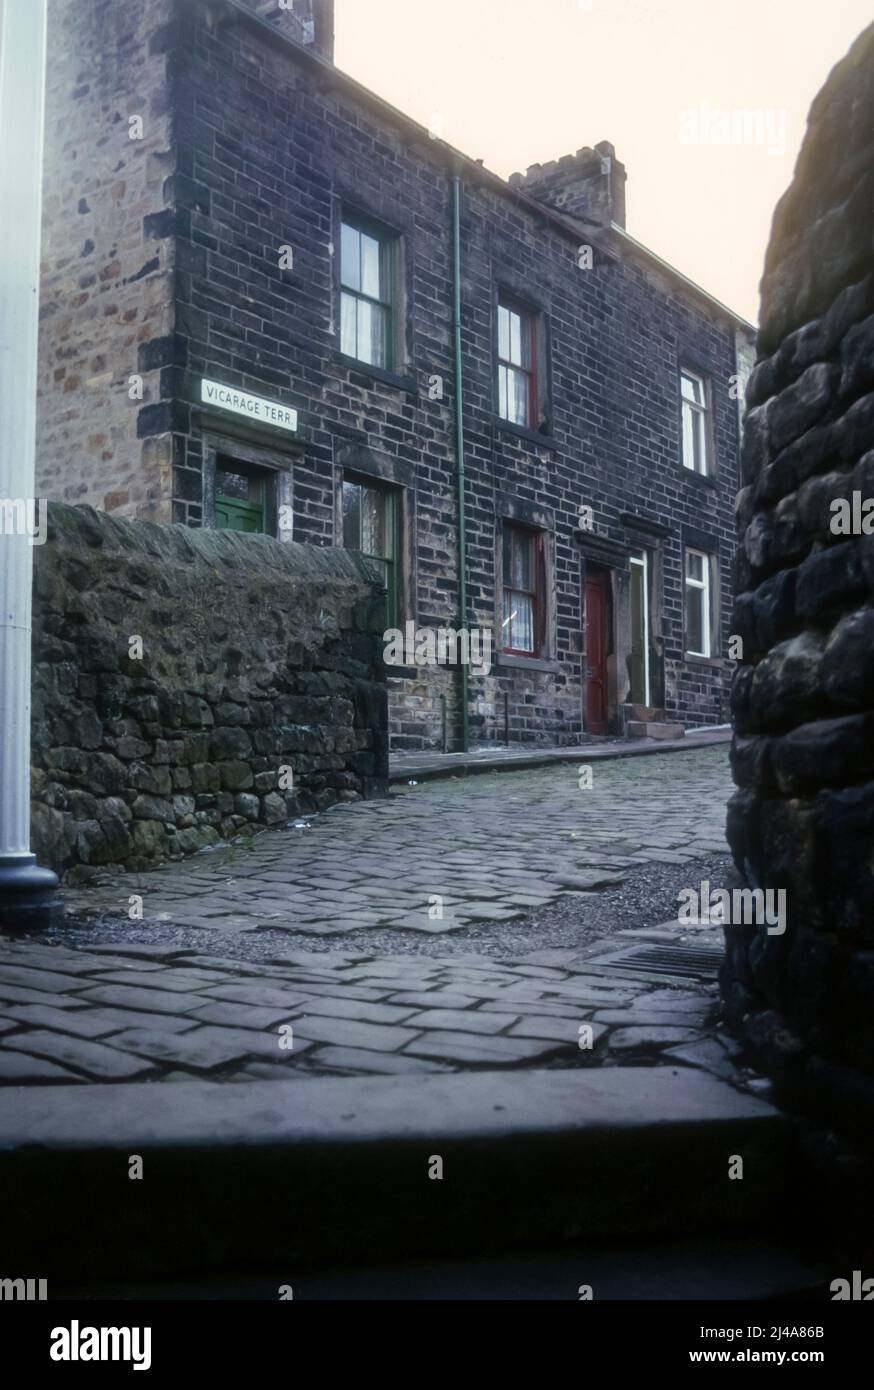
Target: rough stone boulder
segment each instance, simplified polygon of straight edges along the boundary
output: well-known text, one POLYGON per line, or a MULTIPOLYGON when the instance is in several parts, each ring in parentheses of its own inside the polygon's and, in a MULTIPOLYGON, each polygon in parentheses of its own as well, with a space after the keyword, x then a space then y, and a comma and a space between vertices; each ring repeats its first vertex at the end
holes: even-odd
POLYGON ((727 926, 727 956, 721 982, 731 1021, 791 1094, 868 1143, 874 1131, 874 1051, 870 1042, 874 1000, 874 584, 874 29, 871 25, 833 71, 813 105, 793 181, 776 209, 763 280, 758 360, 749 383, 737 518, 739 542, 734 629, 744 640, 744 659, 733 685, 735 795, 729 809, 728 834, 738 867, 751 885, 787 891, 786 936, 769 939, 761 924, 727 926))

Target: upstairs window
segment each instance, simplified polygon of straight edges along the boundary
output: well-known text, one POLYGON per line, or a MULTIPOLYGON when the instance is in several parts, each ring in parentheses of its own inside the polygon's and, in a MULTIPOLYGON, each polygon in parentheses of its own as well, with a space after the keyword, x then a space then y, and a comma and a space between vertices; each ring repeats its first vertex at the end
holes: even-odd
POLYGON ((503 597, 502 650, 508 653, 526 656, 539 656, 543 646, 543 619, 545 611, 545 577, 543 533, 506 523, 503 528, 503 597))
POLYGON ((344 478, 342 486, 343 543, 345 548, 363 553, 367 557, 377 561, 383 574, 386 591, 386 628, 397 628, 398 614, 399 576, 397 523, 398 499, 394 490, 344 478))
POLYGON ((704 377, 683 368, 681 375, 682 447, 683 464, 687 469, 700 475, 707 475, 709 471, 709 431, 707 389, 704 377))
POLYGON ((712 650, 710 599, 710 557, 703 552, 687 549, 685 553, 685 631, 686 651, 688 655, 709 658, 712 650))
POLYGON ((392 272, 394 239, 385 234, 344 219, 341 230, 341 352, 366 364, 392 370, 393 309, 392 302, 393 291, 392 272))
POLYGON ((519 426, 534 430, 537 420, 537 394, 535 340, 536 319, 535 314, 501 299, 498 308, 498 412, 501 418, 519 426))

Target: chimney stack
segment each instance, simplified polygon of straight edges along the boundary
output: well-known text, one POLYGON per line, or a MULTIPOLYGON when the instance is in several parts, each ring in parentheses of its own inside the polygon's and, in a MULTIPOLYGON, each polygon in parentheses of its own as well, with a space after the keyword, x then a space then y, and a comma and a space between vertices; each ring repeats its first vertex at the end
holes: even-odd
POLYGON ((311 48, 332 63, 334 59, 334 0, 247 0, 252 8, 263 18, 267 20, 302 46, 311 48))
POLYGON ((511 186, 572 217, 609 228, 611 221, 625 228, 625 165, 617 161, 614 146, 605 140, 593 148, 583 147, 574 155, 567 155, 547 164, 530 166, 525 174, 513 173, 509 180, 511 186))

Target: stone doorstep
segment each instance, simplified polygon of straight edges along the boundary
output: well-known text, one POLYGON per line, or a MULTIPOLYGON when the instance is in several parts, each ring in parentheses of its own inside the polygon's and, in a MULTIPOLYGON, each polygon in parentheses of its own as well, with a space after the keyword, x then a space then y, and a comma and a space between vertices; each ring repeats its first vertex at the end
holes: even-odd
POLYGON ((370 1078, 320 1079, 308 1089, 307 1105, 297 1104, 301 1091, 296 1081, 283 1096, 274 1084, 239 1088, 232 1101, 196 1080, 171 1095, 141 1084, 89 1084, 70 1098, 64 1089, 53 1093, 48 1106, 45 1094, 18 1093, 15 1106, 0 1110, 0 1156, 37 1144, 52 1153, 82 1147, 128 1152, 132 1143, 156 1148, 223 1149, 260 1144, 294 1147, 309 1143, 339 1143, 342 1148, 414 1138, 430 1141, 438 1134, 445 1142, 518 1140, 538 1134, 574 1136, 728 1124, 770 1129, 790 1126, 776 1108, 689 1067, 678 1073, 667 1068, 625 1067, 608 1070, 492 1072, 422 1078, 413 1092, 370 1078))
POLYGON ((0 1112, 0 1184, 17 1194, 3 1242, 10 1260, 45 1263, 47 1276, 133 1275, 148 1266, 168 1276, 190 1257, 189 1235, 208 1260, 364 1258, 380 1255, 505 1248, 515 1242, 670 1235, 693 1227, 699 1240, 712 1230, 755 1229, 758 1238, 782 1218, 781 1186, 795 1159, 791 1126, 772 1106, 698 1070, 625 1067, 602 1071, 550 1070, 267 1080, 232 1086, 180 1080, 169 1086, 87 1084, 20 1088, 14 1105, 0 1112), (130 1153, 142 1154, 148 1174, 148 1220, 127 1184, 110 1181, 116 1171, 126 1173, 130 1153), (744 1183, 728 1182, 726 1155, 737 1151, 748 1159, 744 1183), (436 1154, 444 1163, 443 1182, 430 1182, 427 1174, 436 1154), (203 1243, 205 1230, 222 1238, 203 1243))
POLYGON ((629 738, 645 738, 660 741, 670 741, 685 738, 685 726, 681 723, 664 721, 632 720, 627 723, 626 732, 629 738))

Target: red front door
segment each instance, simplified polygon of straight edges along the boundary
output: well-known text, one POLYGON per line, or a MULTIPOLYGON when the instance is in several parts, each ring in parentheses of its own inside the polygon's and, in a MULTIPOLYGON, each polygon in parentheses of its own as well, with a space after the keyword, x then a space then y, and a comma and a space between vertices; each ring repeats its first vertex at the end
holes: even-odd
POLYGON ((608 712, 607 658, 609 647, 609 578, 606 571, 588 568, 585 582, 585 640, 586 644, 585 671, 586 732, 595 735, 607 734, 608 712))

